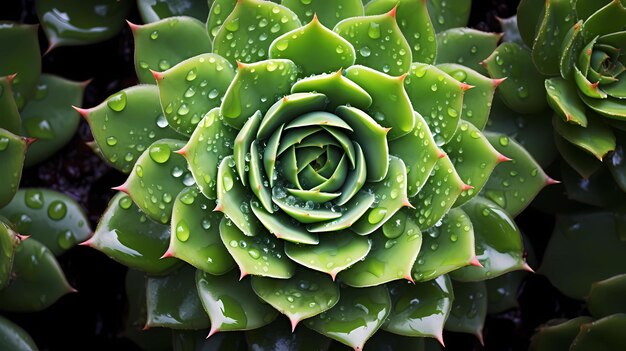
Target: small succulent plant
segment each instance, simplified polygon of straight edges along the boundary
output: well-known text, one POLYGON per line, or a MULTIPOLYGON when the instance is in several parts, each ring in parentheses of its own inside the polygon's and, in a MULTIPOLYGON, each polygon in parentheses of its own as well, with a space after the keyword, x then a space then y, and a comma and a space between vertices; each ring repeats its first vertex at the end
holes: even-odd
MULTIPOLYGON (((206 24, 188 16, 144 17, 154 22, 143 25, 130 24, 135 40, 135 66, 140 85, 119 91, 94 108, 77 110, 88 120, 95 138, 94 149, 115 168, 130 175, 104 214, 93 237, 84 243, 143 273, 129 272, 129 283, 138 291, 145 327, 219 331, 247 330, 248 343, 256 344, 277 333, 295 344, 315 331, 359 350, 379 329, 406 337, 406 345, 423 342, 419 337, 442 338, 442 328, 480 335, 487 307, 487 291, 484 281, 514 270, 527 269, 520 231, 512 220, 550 180, 520 144, 499 133, 483 133, 496 87, 503 81, 484 77, 479 63, 494 50, 500 36, 463 28, 470 7, 455 13, 443 2, 373 0, 364 6, 360 1, 284 1, 280 4, 260 0, 214 1, 206 24), (281 313, 290 319, 296 340, 284 336, 289 330, 274 320, 281 313)), ((195 333, 177 332, 176 340, 195 343, 195 333)))
POLYGON ((626 115, 624 80, 624 45, 623 41, 626 9, 622 1, 580 1, 558 0, 545 1, 523 0, 518 7, 517 24, 519 31, 518 42, 503 43, 484 64, 493 78, 515 72, 503 91, 502 97, 506 105, 515 111, 524 114, 541 113, 547 103, 553 110, 552 122, 556 147, 565 161, 585 180, 607 168, 622 191, 626 190, 623 174, 624 119, 626 115))

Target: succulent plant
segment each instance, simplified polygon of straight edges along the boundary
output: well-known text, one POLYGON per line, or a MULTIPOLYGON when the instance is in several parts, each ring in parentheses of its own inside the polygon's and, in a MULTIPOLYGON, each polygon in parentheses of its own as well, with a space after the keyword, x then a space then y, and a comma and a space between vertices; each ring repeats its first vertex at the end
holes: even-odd
POLYGON ((518 42, 503 43, 484 63, 492 77, 510 76, 507 82, 501 86, 501 96, 505 104, 514 111, 524 114, 542 113, 547 103, 551 108, 554 142, 561 156, 582 178, 588 179, 602 168, 608 168, 615 182, 622 190, 626 190, 623 167, 624 119, 626 115, 624 80, 624 62, 623 43, 626 9, 621 1, 522 0, 518 8, 517 23, 519 34, 518 42))
MULTIPOLYGON (((280 4, 260 0, 214 1, 206 24, 187 16, 166 17, 144 25, 130 24, 135 40, 135 66, 140 85, 122 90, 92 109, 77 109, 90 123, 98 153, 115 168, 130 175, 105 212, 93 237, 85 243, 135 270, 128 275, 139 302, 137 313, 145 326, 216 332, 246 330, 249 344, 262 344, 275 333, 293 345, 311 339, 310 329, 359 350, 379 330, 408 337, 405 345, 423 342, 418 337, 442 338, 442 328, 480 335, 487 307, 486 280, 514 270, 527 269, 520 232, 513 220, 544 186, 553 182, 521 145, 503 134, 482 132, 489 116, 493 94, 501 79, 492 80, 479 73, 480 63, 496 46, 500 36, 446 25, 464 25, 468 12, 455 13, 443 2, 370 0, 365 7, 360 0, 335 1, 332 5, 319 1, 284 1, 280 4), (271 323, 280 313, 290 318, 293 339, 281 321, 271 323)), ((197 333, 178 331, 174 338, 182 343, 197 343, 197 333)))

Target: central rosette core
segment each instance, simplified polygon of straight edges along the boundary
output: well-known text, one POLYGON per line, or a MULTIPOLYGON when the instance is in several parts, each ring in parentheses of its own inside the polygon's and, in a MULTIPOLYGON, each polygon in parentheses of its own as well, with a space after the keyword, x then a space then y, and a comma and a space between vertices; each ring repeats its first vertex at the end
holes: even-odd
MULTIPOLYGON (((255 236, 259 228, 265 228, 279 238, 302 244, 315 244, 319 243, 318 232, 332 232, 353 227, 362 217, 369 224, 367 228, 361 226, 362 234, 367 234, 381 226, 388 217, 386 208, 374 208, 379 200, 367 185, 382 182, 391 168, 386 137, 389 129, 381 126, 366 112, 345 102, 338 104, 324 94, 313 92, 289 94, 277 102, 263 115, 259 110, 246 121, 235 139, 233 156, 225 158, 221 163, 218 178, 218 206, 242 232, 255 236), (240 206, 231 208, 235 201, 240 201, 240 206)), ((406 198, 406 183, 403 176, 393 196, 406 198)))

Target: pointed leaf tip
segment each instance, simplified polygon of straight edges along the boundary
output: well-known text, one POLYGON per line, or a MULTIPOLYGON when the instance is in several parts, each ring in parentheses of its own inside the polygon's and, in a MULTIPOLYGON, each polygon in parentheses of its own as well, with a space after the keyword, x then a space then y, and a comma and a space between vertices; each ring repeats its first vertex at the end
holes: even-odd
POLYGON ((461 191, 466 191, 472 189, 474 189, 474 187, 468 184, 463 184, 461 188, 463 190, 461 191))
POLYGON ((396 18, 396 16, 398 4, 396 4, 388 13, 388 15, 394 18, 396 18))
POLYGON ((522 267, 523 270, 531 273, 535 273, 535 271, 528 265, 529 264, 525 262, 522 267))
POLYGON ((156 70, 149 69, 150 72, 153 76, 157 82, 163 79, 163 73, 155 71, 156 70))
POLYGON ((239 70, 240 70, 244 68, 245 68, 246 65, 242 62, 238 60, 239 61, 236 61, 238 71, 239 70))
POLYGON ((497 88, 501 83, 505 81, 508 77, 504 77, 500 78, 492 79, 494 87, 495 88, 497 88))
POLYGON ((184 147, 178 150, 174 151, 174 153, 178 154, 184 157, 188 156, 187 155, 188 149, 188 145, 187 143, 184 147))
POLYGON ((30 145, 38 140, 37 138, 29 137, 25 137, 23 138, 27 145, 27 146, 31 146, 30 145))
POLYGON ((77 112, 86 120, 88 120, 89 115, 90 111, 89 109, 85 109, 75 106, 72 105, 72 108, 77 112))
POLYGON ((474 86, 464 83, 460 83, 460 86, 463 91, 466 91, 470 89, 474 88, 474 86))
POLYGON ((129 192, 129 190, 126 184, 126 183, 123 184, 119 186, 114 187, 110 188, 113 190, 122 192, 128 194, 129 192))
POLYGON ((550 185, 559 184, 561 183, 561 181, 553 179, 549 177, 548 177, 546 181, 546 185, 550 185))
POLYGON ((169 257, 174 257, 174 253, 170 245, 167 250, 160 258, 160 259, 171 258, 169 257))
POLYGON ((475 334, 480 344, 484 347, 484 339, 482 329, 475 334))
POLYGON ((315 13, 314 12, 313 17, 311 21, 312 23, 316 23, 320 21, 319 20, 317 16, 317 13, 315 13))
POLYGON ((443 334, 440 332, 441 333, 436 336, 435 335, 435 339, 440 343, 443 348, 445 348, 445 344, 443 338, 443 334))
POLYGON ((133 23, 128 20, 126 20, 126 21, 128 25, 131 30, 132 31, 134 32, 142 26, 140 25, 138 25, 133 23))
POLYGON ((507 162, 513 161, 512 160, 512 159, 504 155, 499 153, 497 157, 498 161, 498 163, 507 162))
POLYGON ((484 268, 482 264, 480 262, 476 256, 474 256, 469 263, 469 265, 481 268, 484 268))
POLYGON ((247 272, 242 269, 241 268, 240 273, 239 281, 242 281, 248 274, 248 272, 247 272))
POLYGON ((299 319, 293 316, 290 316, 289 318, 291 323, 292 333, 296 331, 295 330, 297 326, 300 321, 299 319))

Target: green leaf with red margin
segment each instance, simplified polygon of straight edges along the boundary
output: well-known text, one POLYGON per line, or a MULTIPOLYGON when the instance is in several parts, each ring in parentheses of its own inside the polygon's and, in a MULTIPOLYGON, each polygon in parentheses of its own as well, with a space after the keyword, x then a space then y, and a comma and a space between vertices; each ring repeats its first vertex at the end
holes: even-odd
POLYGON ((155 275, 161 275, 169 272, 181 262, 173 258, 161 258, 167 249, 170 236, 170 230, 169 226, 152 221, 134 204, 128 195, 119 193, 113 197, 104 213, 94 234, 94 236, 83 244, 92 247, 102 252, 111 258, 131 268, 155 275))

